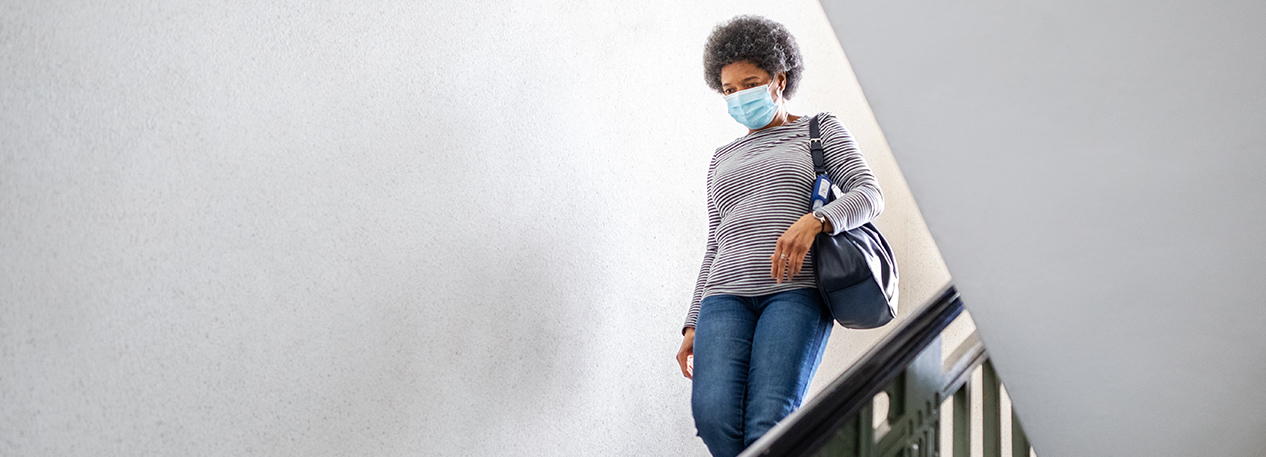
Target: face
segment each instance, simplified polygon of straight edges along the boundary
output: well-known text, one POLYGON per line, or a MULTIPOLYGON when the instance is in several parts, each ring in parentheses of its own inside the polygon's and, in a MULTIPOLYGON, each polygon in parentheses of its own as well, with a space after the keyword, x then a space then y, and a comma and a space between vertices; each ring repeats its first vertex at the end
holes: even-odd
POLYGON ((722 94, 727 95, 739 91, 771 83, 771 96, 776 103, 782 103, 781 95, 786 83, 785 74, 780 72, 773 76, 749 61, 739 61, 722 67, 721 72, 722 94))

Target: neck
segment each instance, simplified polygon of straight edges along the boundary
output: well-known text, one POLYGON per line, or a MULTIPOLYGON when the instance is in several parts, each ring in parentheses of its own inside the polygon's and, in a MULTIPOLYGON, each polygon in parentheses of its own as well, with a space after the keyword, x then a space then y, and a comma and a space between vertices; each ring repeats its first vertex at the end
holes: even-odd
POLYGON ((779 103, 778 105, 778 109, 772 121, 767 125, 758 129, 749 129, 749 134, 759 130, 783 125, 790 121, 790 116, 784 108, 783 104, 779 103))

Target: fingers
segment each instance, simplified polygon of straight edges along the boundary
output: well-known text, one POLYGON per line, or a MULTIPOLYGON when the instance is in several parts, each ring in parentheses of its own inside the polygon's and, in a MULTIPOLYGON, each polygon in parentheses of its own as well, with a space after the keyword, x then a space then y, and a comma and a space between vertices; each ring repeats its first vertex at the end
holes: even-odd
POLYGON ((693 353, 694 330, 691 328, 686 330, 686 333, 683 338, 682 346, 680 348, 677 357, 683 376, 689 379, 693 379, 691 370, 689 360, 693 353))
POLYGON ((688 357, 690 354, 684 349, 678 353, 677 357, 683 376, 689 379, 692 379, 692 375, 688 367, 688 357))
POLYGON ((771 258, 771 276, 776 279, 776 283, 781 283, 784 275, 787 270, 788 259, 784 258, 790 250, 789 245, 784 235, 778 239, 775 251, 771 258))
POLYGON ((796 249, 797 252, 792 254, 790 260, 790 267, 791 271, 789 277, 793 277, 800 274, 807 256, 808 249, 796 249))
POLYGON ((770 277, 777 280, 779 277, 779 264, 778 259, 780 258, 781 242, 779 242, 774 253, 770 257, 771 266, 770 277))
MULTIPOLYGON (((776 283, 780 283, 785 279, 789 281, 801 271, 812 243, 813 237, 801 243, 797 243, 785 233, 777 242, 774 254, 770 257, 771 265, 771 277, 776 279, 776 283)), ((786 233, 792 233, 791 229, 786 233)))

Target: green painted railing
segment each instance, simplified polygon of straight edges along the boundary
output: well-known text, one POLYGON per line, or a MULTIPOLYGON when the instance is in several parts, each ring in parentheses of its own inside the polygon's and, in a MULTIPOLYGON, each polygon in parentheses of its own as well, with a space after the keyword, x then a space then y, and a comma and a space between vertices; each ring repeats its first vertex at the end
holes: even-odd
MULTIPOLYGON (((980 338, 974 332, 947 357, 941 357, 941 333, 962 313, 963 305, 956 290, 950 286, 910 317, 802 408, 786 418, 743 453, 741 457, 776 456, 934 457, 942 455, 969 457, 972 445, 972 374, 980 370, 982 416, 981 445, 984 457, 1002 457, 1002 386, 980 338), (952 429, 952 449, 942 449, 942 407, 950 397, 954 400, 947 419, 952 429), (882 407, 886 398, 886 413, 875 414, 876 402, 882 407)), ((1029 457, 1034 452, 1013 409, 1010 419, 1012 457, 1029 457)))

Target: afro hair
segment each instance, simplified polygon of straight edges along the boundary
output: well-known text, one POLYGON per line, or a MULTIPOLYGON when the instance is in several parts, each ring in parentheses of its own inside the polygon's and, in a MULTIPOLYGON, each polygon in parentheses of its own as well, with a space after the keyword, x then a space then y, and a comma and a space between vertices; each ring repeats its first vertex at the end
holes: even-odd
POLYGON ((786 86, 783 92, 785 98, 790 99, 796 93, 804 65, 796 40, 782 24, 759 16, 742 15, 734 18, 716 27, 709 37, 704 49, 704 62, 705 78, 708 86, 719 93, 723 93, 720 77, 722 68, 734 62, 749 61, 772 76, 784 71, 786 75, 786 86))

